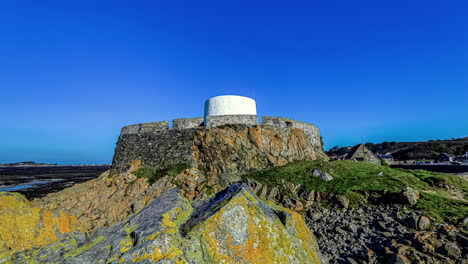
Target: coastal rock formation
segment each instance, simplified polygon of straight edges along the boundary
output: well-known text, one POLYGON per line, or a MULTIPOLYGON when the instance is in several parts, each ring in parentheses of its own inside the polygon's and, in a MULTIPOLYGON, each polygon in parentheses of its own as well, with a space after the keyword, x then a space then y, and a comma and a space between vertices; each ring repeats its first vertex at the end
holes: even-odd
POLYGON ((92 231, 98 228, 110 226, 124 219, 137 212, 147 205, 153 200, 169 189, 176 186, 169 182, 167 177, 152 185, 148 183, 146 179, 139 179, 131 173, 133 171, 139 167, 138 161, 129 171, 121 174, 110 176, 108 172, 103 173, 97 178, 81 184, 77 184, 60 192, 52 193, 43 198, 34 200, 33 204, 49 210, 62 210, 76 216, 86 231, 92 231))
POLYGON ((141 162, 135 161, 128 172, 111 175, 107 172, 103 173, 97 178, 84 183, 75 185, 59 192, 49 194, 44 198, 32 200, 34 204, 42 208, 53 211, 58 210, 62 210, 77 217, 82 225, 85 231, 91 231, 112 225, 136 213, 146 206, 152 201, 166 191, 175 187, 179 187, 180 191, 187 199, 192 200, 205 198, 218 192, 227 187, 230 182, 225 181, 220 177, 208 177, 198 169, 193 168, 185 170, 175 176, 164 175, 151 184, 146 178, 139 178, 132 173, 141 168, 141 162))
POLYGON ((208 174, 237 173, 274 167, 284 165, 295 160, 313 160, 326 158, 323 152, 317 151, 310 143, 309 139, 303 130, 297 129, 279 128, 272 126, 256 126, 248 127, 241 125, 229 125, 221 128, 198 131, 194 138, 194 159, 198 168, 208 174))
POLYGON ((72 216, 61 210, 54 211, 46 210, 31 204, 25 197, 18 193, 0 192, 0 259, 11 251, 19 251, 49 244, 63 238, 65 233, 82 229, 76 217, 72 216))
MULTIPOLYGON (((264 204, 245 184, 234 184, 225 190, 217 194, 213 198, 191 204, 176 188, 167 191, 133 216, 128 219, 106 228, 101 229, 89 236, 79 232, 69 233, 65 239, 47 246, 18 253, 10 258, 16 263, 28 263, 32 261, 52 263, 148 263, 152 262, 163 263, 323 263, 314 235, 307 227, 299 215, 281 207, 264 204)), ((8 261, 5 257, 2 261, 8 261)))
POLYGON ((284 127, 277 125, 246 125, 242 124, 226 125, 213 128, 164 129, 152 130, 123 128, 115 152, 112 167, 111 174, 126 172, 134 161, 139 160, 143 166, 162 168, 168 168, 178 164, 185 164, 198 169, 209 175, 218 175, 222 173, 239 173, 279 166, 297 160, 305 160, 328 159, 323 150, 319 132, 315 126, 295 121, 309 130, 292 127, 284 127))

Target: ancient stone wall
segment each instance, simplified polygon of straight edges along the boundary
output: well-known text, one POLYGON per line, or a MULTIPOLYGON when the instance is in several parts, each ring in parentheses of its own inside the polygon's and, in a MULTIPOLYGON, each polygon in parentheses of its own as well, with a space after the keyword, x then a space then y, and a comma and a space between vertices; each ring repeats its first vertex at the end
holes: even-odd
POLYGON ((167 130, 169 127, 169 122, 167 121, 159 121, 161 122, 156 122, 144 123, 133 125, 123 127, 121 131, 121 134, 133 134, 149 132, 153 132, 163 130, 167 130))
POLYGON ((317 151, 321 151, 323 148, 323 144, 321 138, 319 129, 315 126, 311 124, 291 119, 280 117, 262 116, 262 125, 272 125, 276 126, 283 127, 297 128, 303 130, 308 136, 313 147, 314 145, 317 151))
POLYGON ((192 148, 193 144, 193 139, 196 132, 195 128, 179 130, 175 129, 167 130, 161 130, 148 132, 143 130, 137 133, 122 133, 119 138, 114 154, 112 165, 112 172, 122 172, 128 169, 132 161, 140 160, 144 166, 148 166, 162 168, 168 168, 177 164, 185 164, 197 167, 193 159, 194 153, 192 148))
POLYGON ((209 128, 216 127, 227 124, 234 124, 253 125, 257 125, 258 123, 258 116, 256 115, 221 115, 217 116, 207 116, 206 118, 206 122, 205 126, 209 128))
POLYGON ((203 117, 200 117, 196 118, 188 118, 174 119, 173 122, 173 129, 183 129, 200 127, 204 126, 204 119, 203 117))

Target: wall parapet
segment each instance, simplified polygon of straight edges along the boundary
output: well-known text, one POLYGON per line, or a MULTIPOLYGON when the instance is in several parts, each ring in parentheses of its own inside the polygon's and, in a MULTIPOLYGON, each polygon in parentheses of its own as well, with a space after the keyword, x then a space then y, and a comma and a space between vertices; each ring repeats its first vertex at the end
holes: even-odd
POLYGON ((133 125, 126 126, 122 128, 121 132, 122 136, 124 134, 134 134, 141 133, 152 132, 169 129, 169 122, 167 121, 160 121, 158 122, 154 122, 144 123, 133 125))
POLYGON ((217 127, 222 125, 231 124, 257 125, 258 123, 258 116, 256 115, 220 115, 218 116, 207 116, 206 118, 206 122, 205 126, 208 128, 217 127))
POLYGON ((174 119, 173 122, 173 129, 185 129, 192 128, 203 127, 204 125, 204 118, 202 117, 198 117, 196 118, 186 118, 174 119))
MULTIPOLYGON (((213 128, 229 124, 242 124, 248 126, 253 126, 259 124, 257 115, 221 115, 217 116, 207 116, 206 124, 203 117, 191 118, 181 118, 172 120, 173 124, 173 129, 177 130, 181 130, 195 128, 213 128)), ((262 116, 262 120, 261 125, 268 125, 286 128, 295 128, 303 130, 309 137, 313 145, 322 144, 321 141, 319 129, 315 126, 311 124, 287 118, 282 117, 262 116)), ((158 122, 153 122, 131 125, 123 127, 121 131, 121 135, 128 134, 148 133, 165 130, 169 130, 169 121, 160 121, 158 122)))
POLYGON ((262 125, 272 125, 282 127, 295 128, 303 130, 309 138, 310 141, 313 146, 318 146, 323 147, 322 139, 321 138, 319 129, 315 125, 295 120, 287 118, 282 117, 262 116, 262 125))

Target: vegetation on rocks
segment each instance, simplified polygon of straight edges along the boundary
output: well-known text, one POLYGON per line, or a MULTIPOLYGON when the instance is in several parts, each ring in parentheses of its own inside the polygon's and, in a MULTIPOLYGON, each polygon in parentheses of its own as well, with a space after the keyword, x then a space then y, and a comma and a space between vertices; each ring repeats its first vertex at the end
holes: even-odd
POLYGON ((139 178, 146 178, 151 185, 159 179, 167 175, 172 176, 172 177, 176 176, 186 169, 190 168, 190 166, 186 164, 178 164, 166 169, 162 169, 153 167, 144 166, 139 168, 132 173, 139 178))
POLYGON ((307 190, 311 190, 342 195, 348 198, 352 206, 372 202, 368 197, 377 195, 384 199, 396 199, 403 188, 409 186, 421 192, 421 200, 413 207, 416 209, 443 222, 458 222, 468 215, 468 203, 464 198, 468 191, 468 183, 459 177, 453 175, 417 170, 392 169, 388 167, 362 162, 346 161, 299 161, 268 170, 252 172, 243 176, 244 178, 254 180, 271 187, 275 187, 287 193, 285 182, 290 182, 304 186, 307 190), (334 180, 325 181, 311 175, 316 168, 332 175, 334 180))

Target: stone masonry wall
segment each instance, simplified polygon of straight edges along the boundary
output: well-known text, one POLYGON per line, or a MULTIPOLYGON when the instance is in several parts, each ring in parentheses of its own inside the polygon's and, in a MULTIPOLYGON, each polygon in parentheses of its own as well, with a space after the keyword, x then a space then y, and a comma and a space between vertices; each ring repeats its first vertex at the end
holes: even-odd
POLYGON ((114 154, 111 170, 113 172, 122 172, 127 170, 132 162, 136 160, 140 160, 144 166, 148 166, 162 168, 168 168, 177 164, 187 164, 196 167, 193 157, 194 153, 192 148, 194 135, 196 134, 196 128, 191 129, 175 130, 177 129, 153 131, 152 132, 142 131, 138 133, 122 133, 119 138, 114 154))
POLYGON ((206 124, 204 125, 209 128, 216 127, 227 124, 234 124, 253 125, 257 125, 258 123, 258 116, 256 115, 221 115, 219 116, 207 116, 206 124))
POLYGON ((316 147, 316 151, 323 151, 323 145, 319 129, 315 126, 311 124, 291 119, 280 117, 262 116, 262 125, 273 125, 281 127, 286 127, 297 128, 303 130, 308 136, 310 140, 312 146, 316 147))
POLYGON ((204 126, 204 119, 203 117, 200 117, 196 118, 188 118, 174 119, 173 122, 173 129, 183 129, 200 127, 204 126))
POLYGON ((133 134, 149 132, 155 132, 161 130, 167 130, 169 127, 169 122, 167 121, 159 121, 161 122, 156 122, 144 123, 133 125, 123 127, 121 131, 121 135, 124 134, 133 134))

